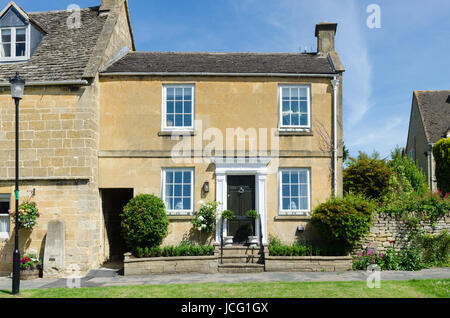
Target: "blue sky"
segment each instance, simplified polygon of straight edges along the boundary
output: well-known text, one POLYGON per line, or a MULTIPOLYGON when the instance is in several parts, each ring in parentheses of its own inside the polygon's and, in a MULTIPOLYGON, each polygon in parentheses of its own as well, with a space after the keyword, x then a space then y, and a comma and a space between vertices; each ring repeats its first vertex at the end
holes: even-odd
MULTIPOLYGON (((396 145, 405 146, 407 135, 413 90, 429 90, 450 89, 450 54, 450 1, 446 0, 385 0, 375 1, 353 0, 191 0, 162 1, 158 0, 129 0, 130 11, 137 49, 141 51, 289 52, 297 52, 305 48, 309 51, 316 51, 315 24, 322 21, 331 21, 339 23, 335 45, 347 70, 344 76, 344 125, 345 143, 354 156, 359 150, 370 152, 376 150, 383 156, 387 156, 396 145), (365 23, 369 15, 365 10, 369 4, 378 4, 381 9, 381 29, 369 29, 365 23)), ((67 1, 31 0, 16 0, 25 11, 40 11, 65 9, 72 2, 84 7, 98 5, 100 0, 67 1)), ((9 1, 1 1, 4 6, 9 1)))

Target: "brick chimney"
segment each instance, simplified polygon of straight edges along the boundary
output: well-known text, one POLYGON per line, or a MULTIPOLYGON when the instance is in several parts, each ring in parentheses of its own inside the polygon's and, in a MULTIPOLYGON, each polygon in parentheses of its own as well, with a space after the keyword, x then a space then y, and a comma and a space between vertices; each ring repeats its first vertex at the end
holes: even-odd
POLYGON ((337 23, 325 22, 321 22, 316 25, 315 34, 318 40, 317 50, 318 54, 326 54, 330 52, 335 52, 335 36, 337 28, 337 23))
POLYGON ((100 12, 101 11, 109 11, 120 6, 124 1, 125 0, 101 0, 100 12))

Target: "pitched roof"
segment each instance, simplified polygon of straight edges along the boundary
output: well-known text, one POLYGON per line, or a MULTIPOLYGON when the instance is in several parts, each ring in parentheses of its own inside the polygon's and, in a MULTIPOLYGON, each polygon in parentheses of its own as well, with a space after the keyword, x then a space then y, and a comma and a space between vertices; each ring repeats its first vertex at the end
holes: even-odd
POLYGON ((450 129, 450 90, 443 90, 439 91, 414 91, 419 109, 423 122, 426 135, 429 143, 435 143, 446 136, 447 133, 450 129))
POLYGON ((105 69, 102 73, 192 73, 200 75, 205 73, 212 74, 332 74, 336 73, 329 59, 314 53, 185 53, 163 52, 129 52, 129 53, 105 69))
POLYGON ((24 63, 16 63, 0 64, 0 81, 4 82, 18 70, 21 76, 28 82, 81 80, 96 46, 97 41, 101 33, 108 16, 99 16, 99 7, 93 7, 91 8, 81 9, 81 28, 67 28, 67 21, 69 17, 73 12, 69 11, 27 12, 30 19, 46 32, 46 34, 30 60, 24 63))

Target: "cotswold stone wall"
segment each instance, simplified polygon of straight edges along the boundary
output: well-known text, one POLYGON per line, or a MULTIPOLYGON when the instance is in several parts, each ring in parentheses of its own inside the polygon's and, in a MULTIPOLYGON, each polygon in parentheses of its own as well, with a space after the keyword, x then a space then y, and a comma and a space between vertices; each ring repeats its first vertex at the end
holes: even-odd
MULTIPOLYGON (((373 220, 373 225, 370 231, 370 233, 363 238, 354 250, 355 254, 365 248, 369 245, 378 251, 383 252, 387 250, 392 245, 398 252, 407 245, 409 233, 411 231, 406 221, 403 220, 402 217, 394 217, 383 214, 377 214, 373 220)), ((421 222, 421 228, 425 233, 434 235, 439 234, 446 230, 450 233, 450 214, 447 214, 447 216, 438 220, 434 225, 428 222, 421 222)))

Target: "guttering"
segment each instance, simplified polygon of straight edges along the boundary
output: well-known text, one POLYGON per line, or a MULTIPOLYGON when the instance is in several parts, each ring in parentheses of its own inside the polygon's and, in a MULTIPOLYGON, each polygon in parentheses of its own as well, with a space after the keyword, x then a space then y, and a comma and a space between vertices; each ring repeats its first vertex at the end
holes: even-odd
POLYGON ((430 189, 433 194, 434 191, 434 164, 433 166, 434 161, 434 157, 433 150, 435 143, 429 143, 430 151, 430 156, 428 156, 429 163, 430 169, 429 177, 430 189))
POLYGON ((335 75, 331 83, 333 87, 333 186, 334 196, 337 197, 337 173, 338 169, 337 168, 338 164, 337 159, 337 146, 338 148, 337 142, 338 144, 337 135, 337 97, 338 91, 339 81, 335 75))
POLYGON ((291 73, 225 73, 203 72, 104 72, 99 74, 102 76, 222 76, 229 77, 227 76, 240 77, 303 77, 311 77, 332 78, 336 77, 336 74, 321 74, 303 73, 299 74, 291 73))
MULTIPOLYGON (((89 82, 86 80, 65 80, 63 81, 40 81, 28 82, 27 81, 26 86, 40 86, 63 85, 67 85, 82 86, 89 85, 89 82)), ((11 83, 4 82, 0 82, 0 87, 9 87, 11 83)))

